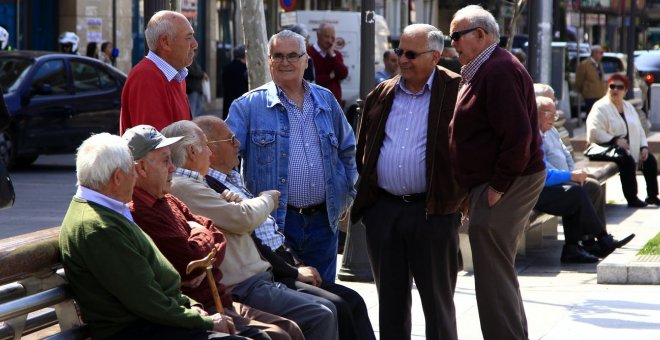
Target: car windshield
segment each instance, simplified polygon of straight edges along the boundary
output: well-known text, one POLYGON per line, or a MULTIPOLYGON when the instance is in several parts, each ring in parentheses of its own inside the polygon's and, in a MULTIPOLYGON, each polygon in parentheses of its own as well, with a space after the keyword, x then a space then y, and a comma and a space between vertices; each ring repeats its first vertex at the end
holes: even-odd
POLYGON ((641 54, 635 58, 635 64, 638 69, 642 71, 647 70, 655 70, 660 69, 660 53, 645 53, 641 54))
POLYGON ((0 87, 3 93, 6 93, 15 91, 21 83, 21 81, 29 71, 35 61, 32 60, 17 58, 4 58, 0 60, 0 87))

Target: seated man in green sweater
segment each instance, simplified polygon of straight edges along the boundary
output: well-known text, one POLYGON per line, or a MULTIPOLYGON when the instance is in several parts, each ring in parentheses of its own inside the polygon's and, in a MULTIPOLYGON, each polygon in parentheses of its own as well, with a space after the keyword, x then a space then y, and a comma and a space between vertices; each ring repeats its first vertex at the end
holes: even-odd
MULTIPOLYGON (((60 234, 60 249, 64 268, 75 298, 79 304, 82 318, 90 326, 92 338, 106 339, 246 339, 242 336, 231 336, 235 331, 230 319, 220 314, 209 315, 193 300, 180 292, 181 278, 174 268, 155 246, 151 239, 135 224, 126 204, 131 199, 136 178, 134 163, 127 142, 118 136, 102 133, 89 138, 79 147, 76 160, 77 179, 79 186, 64 218, 60 234)), ((164 147, 176 142, 181 138, 163 138, 156 147, 164 147)), ((250 337, 254 334, 241 334, 250 337)))

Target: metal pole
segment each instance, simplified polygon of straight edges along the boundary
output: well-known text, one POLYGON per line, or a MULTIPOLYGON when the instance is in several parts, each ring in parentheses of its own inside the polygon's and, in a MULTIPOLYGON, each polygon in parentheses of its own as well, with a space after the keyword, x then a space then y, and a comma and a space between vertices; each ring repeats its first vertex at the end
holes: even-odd
POLYGON ((627 60, 628 63, 627 68, 627 76, 630 83, 628 91, 626 95, 626 99, 630 99, 634 98, 634 52, 636 44, 636 28, 635 24, 636 8, 636 0, 631 0, 631 4, 629 20, 628 33, 627 60))
MULTIPOLYGON (((368 258, 368 254, 366 248, 366 233, 365 226, 360 222, 350 225, 348 229, 342 264, 338 274, 339 280, 352 281, 369 282, 373 281, 373 277, 368 258)), ((364 99, 373 88, 375 79, 374 78, 375 71, 374 64, 374 46, 375 24, 374 18, 375 0, 362 0, 361 5, 362 12, 361 17, 361 39, 360 68, 360 98, 364 99)), ((360 102, 357 115, 359 118, 362 108, 362 103, 360 102)), ((358 122, 355 126, 359 126, 358 122)))

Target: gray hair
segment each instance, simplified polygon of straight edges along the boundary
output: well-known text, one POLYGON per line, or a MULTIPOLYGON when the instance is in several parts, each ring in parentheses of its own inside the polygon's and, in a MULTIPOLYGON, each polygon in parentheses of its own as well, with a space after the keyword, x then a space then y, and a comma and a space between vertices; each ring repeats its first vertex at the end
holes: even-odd
POLYGON ((427 32, 427 49, 437 51, 441 53, 444 48, 444 37, 442 31, 432 25, 420 23, 418 24, 412 24, 405 27, 402 34, 408 34, 412 35, 416 33, 421 30, 427 32))
POLYGON ((270 57, 271 51, 273 45, 276 40, 281 40, 292 39, 298 42, 300 53, 305 53, 306 49, 305 38, 299 34, 289 30, 285 29, 278 33, 273 35, 269 40, 267 48, 267 53, 270 57))
POLYGON ((478 5, 469 5, 459 10, 454 14, 453 21, 462 20, 466 20, 470 23, 470 27, 480 27, 493 37, 493 42, 498 43, 500 39, 499 26, 491 13, 478 5))
POLYGON ((173 19, 178 18, 180 14, 176 12, 167 10, 163 10, 154 14, 149 21, 145 30, 145 40, 150 51, 155 52, 158 46, 158 41, 161 35, 166 34, 172 39, 176 38, 176 30, 173 19))
POLYGON ((197 152, 201 152, 201 147, 199 143, 203 142, 199 133, 199 127, 191 121, 186 120, 182 120, 173 123, 164 128, 161 132, 165 137, 170 137, 183 136, 183 138, 177 143, 170 146, 172 162, 177 168, 183 167, 187 156, 187 151, 189 146, 194 146, 197 152))
MULTIPOLYGON (((542 104, 543 105, 547 105, 551 104, 554 105, 554 101, 550 98, 543 96, 537 96, 536 99, 537 110, 540 112, 542 104)), ((544 115, 549 116, 548 112, 544 115)))
POLYGON ((298 34, 306 38, 308 36, 309 36, 308 30, 307 30, 305 25, 301 23, 297 23, 299 24, 296 24, 284 27, 283 29, 289 30, 298 34))
POLYGON ((118 136, 107 133, 101 133, 93 135, 84 141, 77 150, 76 161, 76 167, 77 185, 82 186, 98 191, 108 185, 112 175, 117 168, 128 174, 133 164, 133 159, 127 141, 118 136))
POLYGON ((196 117, 193 121, 204 133, 209 139, 213 134, 214 138, 216 127, 220 127, 227 126, 226 122, 220 118, 216 116, 210 115, 206 115, 202 116, 196 117))
POLYGON ((549 97, 548 94, 552 95, 552 97, 556 97, 554 91, 552 87, 546 84, 540 83, 534 83, 533 86, 534 86, 535 96, 538 97, 549 97))

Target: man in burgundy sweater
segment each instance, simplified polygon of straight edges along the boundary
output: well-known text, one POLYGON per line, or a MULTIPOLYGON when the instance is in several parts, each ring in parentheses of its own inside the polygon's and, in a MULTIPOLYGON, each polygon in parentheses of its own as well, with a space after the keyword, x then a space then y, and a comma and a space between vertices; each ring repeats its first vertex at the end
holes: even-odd
POLYGON ((312 58, 316 75, 316 83, 330 90, 334 95, 340 105, 343 105, 342 100, 341 81, 346 78, 348 74, 348 70, 344 63, 343 56, 339 51, 335 49, 335 29, 333 25, 329 23, 322 23, 319 27, 317 33, 317 42, 312 45, 307 47, 307 54, 312 58))
POLYGON ((499 41, 499 25, 490 13, 479 6, 471 5, 457 11, 450 25, 452 44, 457 50, 462 68, 457 102, 450 128, 450 152, 456 178, 461 185, 469 190, 469 235, 473 256, 476 295, 482 332, 485 339, 528 339, 527 323, 514 264, 519 236, 523 233, 529 215, 544 185, 545 167, 540 147, 542 143, 537 123, 537 111, 532 79, 523 66, 512 54, 496 46, 499 41))
POLYGON ((159 130, 176 121, 192 118, 186 93, 186 86, 185 79, 188 73, 187 66, 191 65, 198 45, 193 35, 194 31, 186 18, 178 12, 166 11, 159 11, 150 19, 145 32, 145 39, 149 49, 147 56, 131 70, 123 89, 121 101, 120 128, 120 135, 127 129, 142 124, 150 125, 159 130))

